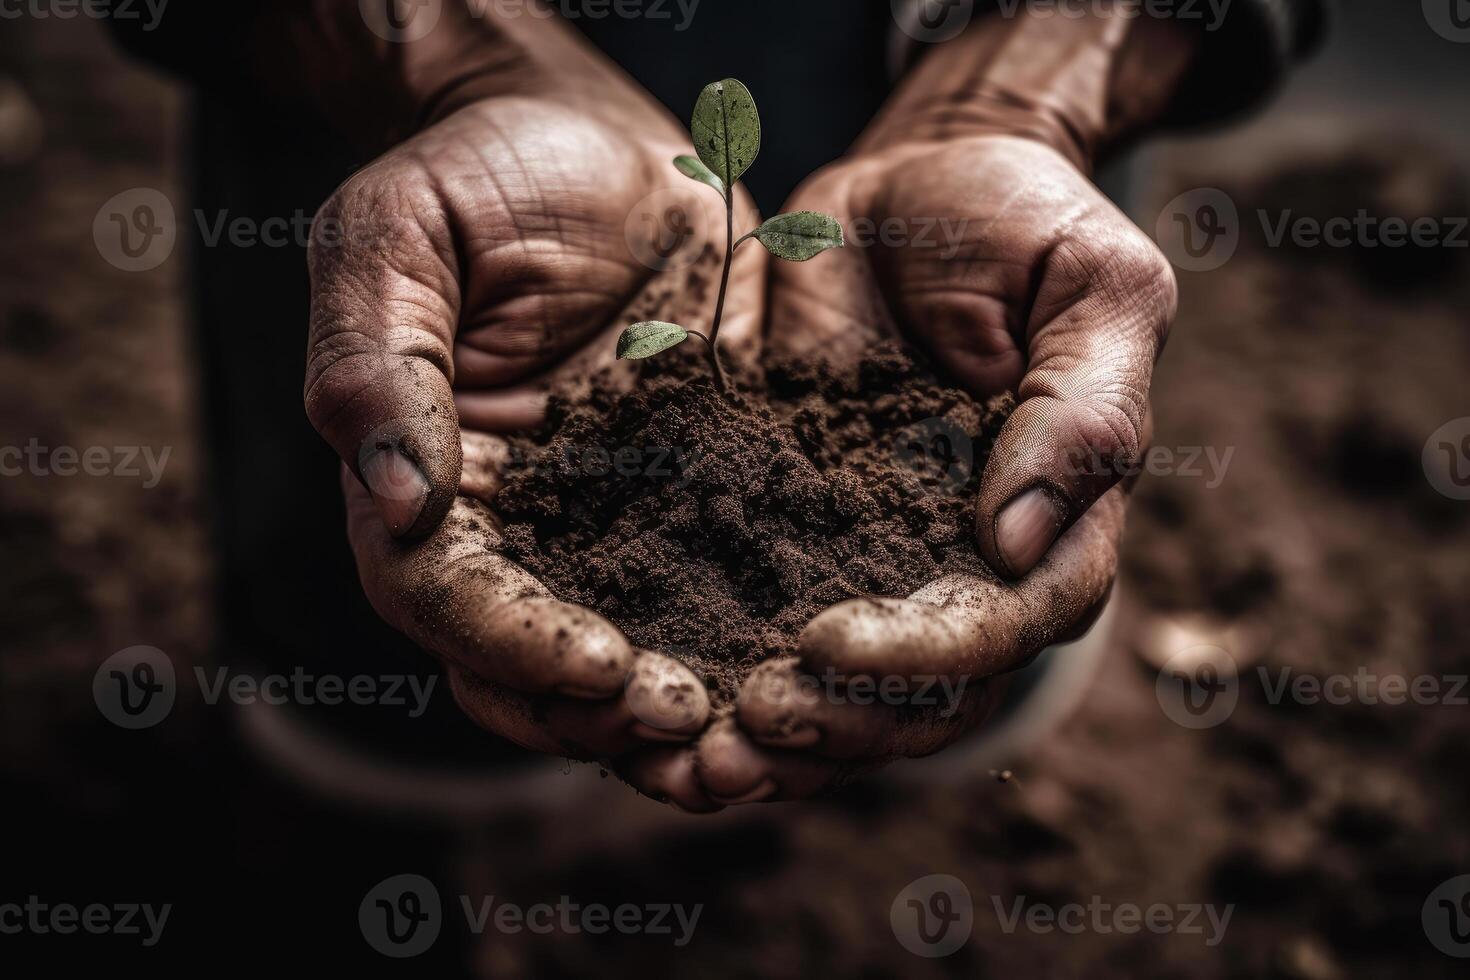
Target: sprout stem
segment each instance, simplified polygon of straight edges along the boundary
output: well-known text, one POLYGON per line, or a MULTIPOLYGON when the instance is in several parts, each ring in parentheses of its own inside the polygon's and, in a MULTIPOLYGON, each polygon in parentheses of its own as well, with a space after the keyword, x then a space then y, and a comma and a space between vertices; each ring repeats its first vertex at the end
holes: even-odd
POLYGON ((705 344, 713 367, 713 371, 718 390, 722 393, 726 393, 727 387, 725 375, 719 361, 711 338, 696 330, 685 330, 690 335, 696 337, 705 344))
POLYGON ((723 393, 727 390, 724 372, 720 362, 716 344, 721 323, 734 251, 733 216, 733 189, 727 187, 724 194, 726 206, 727 228, 727 246, 720 286, 709 336, 706 341, 718 389, 723 393))

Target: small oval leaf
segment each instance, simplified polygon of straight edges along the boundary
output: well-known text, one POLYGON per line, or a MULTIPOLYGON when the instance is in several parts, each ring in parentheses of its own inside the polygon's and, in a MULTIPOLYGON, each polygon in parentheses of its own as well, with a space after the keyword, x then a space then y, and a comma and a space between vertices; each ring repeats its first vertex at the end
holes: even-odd
POLYGON ((691 121, 691 133, 699 159, 728 186, 734 184, 751 166, 760 151, 761 133, 759 117, 753 98, 747 88, 737 80, 730 78, 706 86, 699 97, 691 121))
POLYGON ((723 197, 725 190, 725 183, 697 158, 689 155, 682 155, 674 159, 674 165, 682 174, 716 189, 723 197))
POLYGON ((625 329, 618 339, 616 354, 618 359, 644 359, 682 343, 689 335, 685 329, 675 324, 659 321, 646 321, 633 324, 625 329))
POLYGON ((753 234, 775 256, 789 261, 804 262, 829 249, 843 247, 845 243, 842 227, 834 218, 817 212, 801 211, 776 216, 763 223, 753 234))

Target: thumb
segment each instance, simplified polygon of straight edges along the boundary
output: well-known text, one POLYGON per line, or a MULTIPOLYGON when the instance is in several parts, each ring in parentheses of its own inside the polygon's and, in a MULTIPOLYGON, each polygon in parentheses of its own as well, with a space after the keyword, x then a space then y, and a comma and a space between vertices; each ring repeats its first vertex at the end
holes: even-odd
POLYGON ((443 221, 444 209, 431 189, 410 178, 397 180, 383 163, 355 175, 323 206, 315 221, 308 261, 312 295, 304 405, 311 422, 370 493, 380 516, 393 537, 419 537, 437 526, 454 500, 462 461, 458 420, 451 391, 453 338, 459 315, 459 288, 451 236, 443 221))
POLYGON ((1018 388, 1019 404, 999 435, 982 477, 977 505, 977 533, 980 550, 992 567, 1008 578, 1022 577, 1040 562, 1054 541, 1137 463, 1143 451, 1152 371, 1177 307, 1177 290, 1170 265, 1140 231, 1122 224, 1084 243, 1070 238, 1051 249, 1043 260, 1035 302, 1027 326, 1027 368, 1018 388))

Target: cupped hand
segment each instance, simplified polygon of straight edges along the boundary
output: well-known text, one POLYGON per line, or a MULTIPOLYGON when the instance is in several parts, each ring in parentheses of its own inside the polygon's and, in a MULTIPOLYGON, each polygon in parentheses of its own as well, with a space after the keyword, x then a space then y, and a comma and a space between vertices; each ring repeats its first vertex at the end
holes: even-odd
MULTIPOLYGON (((582 58, 574 87, 508 85, 506 91, 451 101, 453 110, 346 181, 318 214, 310 257, 312 303, 305 399, 310 420, 343 459, 349 535, 365 590, 380 616, 444 662, 457 703, 481 726, 533 750, 582 758, 611 758, 652 743, 687 741, 705 726, 709 702, 691 673, 669 657, 633 649, 618 628, 590 610, 558 601, 539 581, 502 555, 493 501, 508 448, 498 434, 533 426, 543 417, 549 385, 560 373, 585 374, 613 358, 616 334, 633 319, 658 318, 708 326, 707 291, 690 287, 723 247, 723 209, 673 169, 671 159, 690 148, 680 127, 621 75, 578 44, 563 40, 558 59, 582 58)), ((748 248, 734 267, 727 352, 739 357, 759 342, 765 270, 763 256, 748 248)))
POLYGON ((1019 404, 1000 434, 981 477, 975 509, 977 544, 996 577, 951 574, 903 599, 853 599, 817 615, 800 638, 798 659, 762 665, 747 682, 734 717, 717 723, 694 750, 693 774, 703 792, 718 803, 804 797, 893 759, 932 754, 981 724, 997 701, 1005 675, 1047 645, 1081 636, 1101 610, 1115 573, 1126 491, 1117 478, 1146 448, 1150 375, 1177 305, 1173 272, 1153 244, 1086 179, 1072 159, 1040 139, 989 133, 940 141, 892 142, 865 150, 813 177, 789 206, 835 214, 848 230, 849 247, 808 265, 772 265, 769 345, 850 357, 883 335, 901 334, 927 352, 942 371, 979 397, 1015 390, 1019 404), (870 685, 863 699, 844 692, 858 678, 870 685))

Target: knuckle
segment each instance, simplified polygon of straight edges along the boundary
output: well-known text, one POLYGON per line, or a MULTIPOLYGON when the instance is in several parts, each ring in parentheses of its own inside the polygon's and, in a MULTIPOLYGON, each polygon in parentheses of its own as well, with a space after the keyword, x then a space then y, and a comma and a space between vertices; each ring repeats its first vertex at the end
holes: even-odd
POLYGON ((1121 245, 1114 254, 1115 274, 1121 287, 1133 295, 1144 306, 1146 323, 1154 331, 1158 344, 1162 345, 1177 311, 1179 291, 1173 266, 1158 246, 1141 231, 1131 225, 1121 245))
POLYGON ((1102 393, 1089 403, 1079 415, 1078 425, 1086 444, 1093 446, 1120 463, 1132 464, 1138 460, 1142 451, 1142 411, 1134 393, 1127 391, 1102 393))
POLYGON ((375 377, 381 374, 382 349, 363 334, 353 331, 338 331, 318 338, 313 342, 308 358, 303 388, 303 399, 308 419, 319 432, 325 431, 341 410, 373 387, 375 377))
POLYGON ((1053 257, 1054 267, 1073 296, 1089 292, 1095 293, 1115 310, 1129 311, 1140 326, 1149 332, 1154 354, 1161 348, 1178 307, 1178 285, 1172 264, 1152 240, 1134 225, 1119 218, 1090 235, 1074 237, 1058 246, 1053 257))

